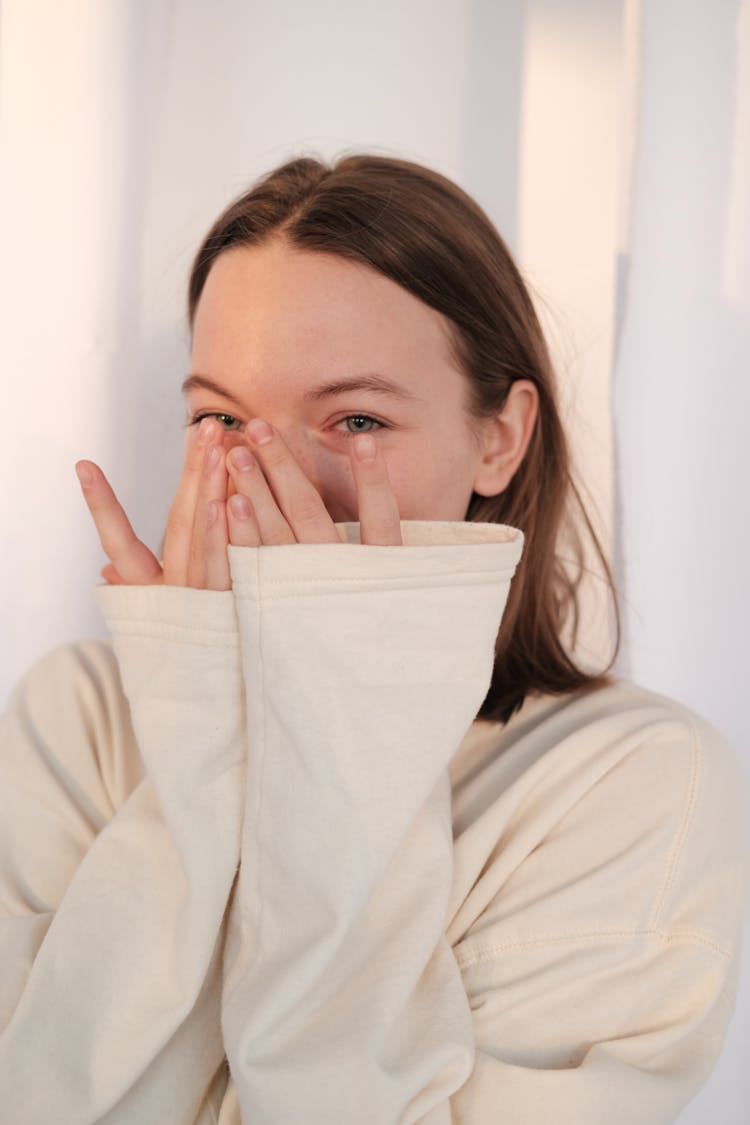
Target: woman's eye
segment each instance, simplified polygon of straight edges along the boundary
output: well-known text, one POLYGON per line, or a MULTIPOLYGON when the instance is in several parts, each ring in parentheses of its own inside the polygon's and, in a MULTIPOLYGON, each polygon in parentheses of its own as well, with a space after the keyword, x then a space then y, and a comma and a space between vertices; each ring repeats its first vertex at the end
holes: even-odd
POLYGON ((339 425, 343 424, 346 428, 347 433, 352 434, 370 432, 375 428, 382 428, 384 424, 365 414, 352 414, 340 420, 339 425))
POLYGON ((209 417, 216 418, 227 431, 240 429, 242 424, 240 420, 230 414, 221 412, 205 412, 197 415, 191 419, 189 424, 192 426, 198 426, 203 419, 209 417))

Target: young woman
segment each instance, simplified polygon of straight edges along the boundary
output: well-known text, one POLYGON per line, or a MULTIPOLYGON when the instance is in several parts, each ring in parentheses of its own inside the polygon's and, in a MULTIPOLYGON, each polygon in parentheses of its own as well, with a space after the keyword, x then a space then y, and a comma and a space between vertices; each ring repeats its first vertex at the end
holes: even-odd
POLYGON ((511 1122, 575 1125, 670 1122, 708 1075, 731 1014, 744 886, 737 769, 713 729, 678 705, 578 665, 569 643, 578 615, 580 505, 571 481, 550 363, 530 299, 506 248, 478 206, 442 176, 406 162, 361 155, 330 166, 297 159, 269 175, 221 215, 196 256, 189 287, 193 371, 184 383, 189 415, 184 468, 160 559, 138 540, 99 467, 80 461, 77 472, 109 561, 96 596, 111 629, 113 645, 85 642, 52 652, 18 686, 2 728, 0 1102, 8 1122, 209 1124, 511 1122))

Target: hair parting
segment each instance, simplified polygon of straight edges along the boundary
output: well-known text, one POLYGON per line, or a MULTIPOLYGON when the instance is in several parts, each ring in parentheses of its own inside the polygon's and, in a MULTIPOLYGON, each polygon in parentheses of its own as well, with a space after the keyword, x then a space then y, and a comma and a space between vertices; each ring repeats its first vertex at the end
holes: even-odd
POLYGON ((539 415, 523 462, 505 491, 495 497, 472 496, 465 519, 510 524, 524 531, 525 549, 513 582, 498 637, 491 685, 477 717, 506 722, 530 693, 565 693, 603 686, 619 649, 620 619, 611 570, 572 474, 570 455, 559 411, 555 377, 547 347, 531 297, 505 243, 478 204, 458 186, 436 172, 407 161, 375 155, 349 155, 330 165, 309 156, 291 160, 264 177, 226 209, 209 231, 194 260, 187 293, 190 326, 208 274, 217 257, 233 248, 257 245, 271 238, 282 238, 298 249, 336 255, 368 266, 392 280, 442 314, 450 326, 456 357, 467 379, 467 411, 479 420, 501 411, 512 383, 519 378, 533 382, 539 395, 539 415), (573 653, 579 629, 586 538, 591 544, 611 594, 616 627, 615 650, 606 669, 596 672, 584 669, 573 653))

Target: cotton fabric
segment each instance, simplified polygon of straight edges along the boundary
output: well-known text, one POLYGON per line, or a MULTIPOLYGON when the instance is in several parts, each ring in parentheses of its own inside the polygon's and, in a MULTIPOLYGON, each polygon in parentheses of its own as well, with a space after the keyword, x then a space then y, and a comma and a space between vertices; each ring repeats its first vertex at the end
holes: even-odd
POLYGON ((741 777, 716 731, 684 709, 623 682, 595 692, 529 699, 507 725, 474 721, 490 681, 494 641, 523 539, 519 532, 493 525, 405 523, 403 548, 360 546, 356 524, 340 526, 341 544, 229 549, 233 589, 223 593, 166 587, 100 587, 96 591, 113 643, 83 642, 50 653, 19 685, 3 723, 0 742, 0 1103, 13 1125, 168 1122, 173 1125, 334 1123, 667 1123, 700 1086, 718 1054, 732 1010, 746 878, 741 777))

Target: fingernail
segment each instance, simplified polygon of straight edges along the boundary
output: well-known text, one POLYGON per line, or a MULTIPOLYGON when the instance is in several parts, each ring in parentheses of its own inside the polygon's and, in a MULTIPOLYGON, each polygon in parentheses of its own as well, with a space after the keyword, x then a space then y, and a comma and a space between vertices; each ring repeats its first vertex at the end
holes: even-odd
POLYGON ((242 446, 237 446, 231 451, 230 458, 232 464, 237 470, 245 471, 251 468, 254 463, 254 459, 249 450, 242 446))
POLYGON ((269 425, 261 419, 252 419, 245 427, 246 431, 250 437, 256 444, 261 445, 268 443, 272 438, 273 434, 269 425))
POLYGON ((362 462, 370 462, 374 461, 376 454, 376 446, 374 438, 368 434, 359 434, 354 439, 354 449, 357 459, 362 462))
POLYGON ((82 462, 76 464, 75 468, 80 484, 84 487, 90 486, 93 482, 93 475, 89 467, 82 462))
POLYGON ((245 520, 250 518, 252 514, 252 509, 248 498, 238 492, 229 499, 228 503, 233 515, 240 520, 245 520))
POLYGON ((204 418, 201 422, 198 431, 198 443, 201 445, 205 445, 209 443, 214 427, 214 419, 210 418, 204 418))

